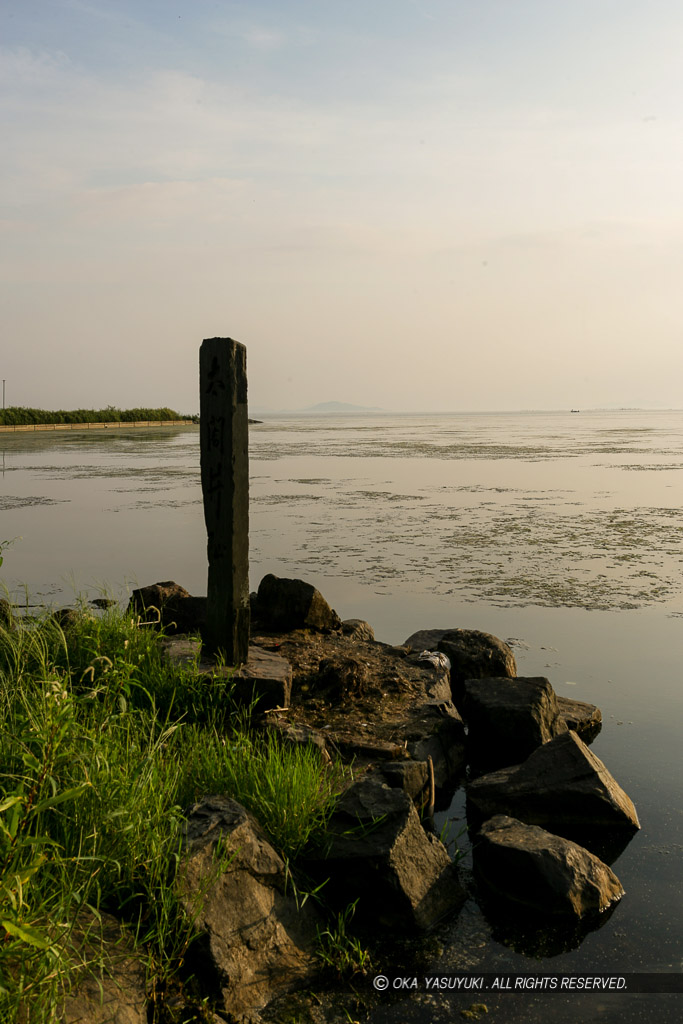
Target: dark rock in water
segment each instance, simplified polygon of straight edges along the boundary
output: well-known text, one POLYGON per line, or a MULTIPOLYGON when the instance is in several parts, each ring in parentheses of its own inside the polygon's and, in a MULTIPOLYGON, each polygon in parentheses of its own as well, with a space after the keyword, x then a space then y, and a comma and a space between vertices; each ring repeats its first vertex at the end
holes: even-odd
POLYGON ((310 584, 298 579, 287 579, 268 574, 262 579, 258 589, 255 613, 264 629, 289 631, 299 629, 308 629, 325 632, 342 630, 342 623, 336 612, 332 610, 318 590, 310 584))
POLYGON ((185 827, 185 840, 178 885, 183 904, 201 936, 188 965, 208 990, 217 989, 225 1009, 235 1018, 249 1017, 276 997, 307 982, 318 968, 313 952, 318 927, 323 925, 311 899, 298 906, 291 885, 287 888, 286 867, 254 817, 234 800, 210 795, 190 809, 185 827), (215 859, 218 850, 220 871, 215 859))
POLYGON ((549 681, 542 677, 486 678, 466 679, 463 684, 462 711, 468 726, 468 749, 471 761, 476 765, 496 768, 521 763, 540 745, 567 731, 567 724, 559 713, 556 695, 549 681))
POLYGON ((358 640, 371 641, 375 640, 374 630, 365 620, 357 619, 348 619, 342 621, 342 628, 343 634, 351 639, 358 640))
POLYGON ((510 647, 502 641, 487 633, 474 629, 441 629, 422 630, 413 634, 404 642, 412 651, 437 650, 447 655, 451 663, 450 678, 453 699, 459 708, 462 695, 462 685, 465 679, 487 677, 514 677, 517 673, 514 655, 510 647))
POLYGON ((437 648, 448 656, 451 663, 451 686, 454 700, 457 707, 462 694, 464 679, 488 677, 515 677, 517 672, 514 654, 508 645, 496 637, 481 631, 465 629, 455 629, 446 632, 438 643, 437 648))
POLYGON ((600 732, 602 725, 602 715, 600 709, 592 704, 578 701, 557 695, 558 711, 569 729, 577 733, 584 743, 589 744, 600 732))
POLYGON ((332 837, 319 858, 308 862, 307 867, 316 875, 330 876, 330 890, 342 907, 358 899, 357 913, 360 919, 389 927, 429 929, 445 917, 460 909, 466 897, 457 879, 457 871, 442 843, 423 829, 412 801, 404 791, 385 786, 370 778, 365 778, 352 785, 340 798, 329 824, 332 837))
POLYGON ((577 919, 604 911, 624 895, 621 883, 608 866, 587 850, 572 842, 552 834, 537 826, 529 825, 504 815, 496 815, 482 826, 473 845, 474 867, 478 877, 499 896, 537 914, 566 916, 577 919))
POLYGON ((146 969, 148 957, 142 952, 136 951, 133 937, 109 914, 101 913, 96 916, 91 911, 80 911, 69 935, 68 944, 72 966, 70 973, 71 990, 59 1006, 56 1019, 62 1024, 146 1024, 148 1017, 148 1004, 146 994, 146 969))
POLYGON ((101 597, 99 598, 95 598, 90 601, 90 604, 94 606, 103 610, 113 607, 117 605, 117 600, 110 598, 105 598, 101 597))
POLYGON ((487 774, 471 782, 467 788, 468 817, 472 823, 501 814, 508 814, 526 823, 539 825, 551 832, 579 842, 605 859, 601 844, 604 838, 599 834, 604 830, 630 835, 640 826, 634 805, 603 764, 578 737, 574 732, 569 731, 536 749, 524 763, 487 774))

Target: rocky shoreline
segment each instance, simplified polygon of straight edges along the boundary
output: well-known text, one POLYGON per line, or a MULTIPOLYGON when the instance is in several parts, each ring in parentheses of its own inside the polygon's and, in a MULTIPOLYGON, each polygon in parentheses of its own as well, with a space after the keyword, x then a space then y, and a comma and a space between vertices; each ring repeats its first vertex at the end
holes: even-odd
MULTIPOLYGON (((186 966, 210 1007, 202 1021, 280 1021, 281 1012, 312 1021, 342 1020, 328 1003, 329 1016, 297 991, 324 991, 319 942, 330 922, 310 894, 324 889, 327 915, 355 913, 354 923, 371 941, 401 938, 424 945, 426 935, 445 922, 455 922, 474 898, 490 923, 533 926, 548 950, 570 948, 610 916, 625 892, 610 866, 640 826, 633 803, 588 745, 601 729, 601 713, 593 704, 559 698, 545 677, 519 677, 511 646, 485 632, 460 628, 419 630, 398 646, 377 642, 368 622, 341 619, 311 584, 267 575, 251 598, 251 640, 247 662, 235 672, 204 654, 201 638, 207 603, 171 581, 134 590, 127 610, 138 622, 161 628, 159 643, 167 662, 187 665, 210 686, 217 676, 231 677, 231 701, 249 708, 252 728, 288 744, 315 748, 322 761, 344 765, 345 779, 325 831, 325 846, 306 848, 292 870, 268 840, 267 823, 222 793, 208 793, 186 810, 177 892, 198 935, 188 951, 186 966), (473 869, 464 876, 434 827, 434 815, 463 787, 473 869)), ((76 932, 85 964, 93 941, 109 966, 106 975, 85 981, 65 999, 60 1018, 65 1024, 114 1018, 126 1024, 145 1024, 148 1011, 147 981, 132 939, 116 919, 104 913, 97 920, 80 917, 76 932)), ((64 608, 53 615, 65 634, 82 612, 64 608)), ((11 630, 12 608, 0 601, 0 620, 11 630)))
MULTIPOLYGON (((252 628, 248 662, 235 675, 235 692, 256 711, 252 719, 290 744, 313 744, 323 756, 352 766, 352 780, 336 801, 326 849, 308 851, 303 862, 309 879, 324 886, 332 907, 356 906, 360 926, 401 935, 424 934, 459 912, 466 898, 455 864, 433 829, 434 806, 447 805, 454 790, 464 783, 476 884, 490 916, 536 918, 540 927, 590 930, 613 910, 624 890, 609 866, 640 826, 633 803, 588 746, 601 727, 601 713, 594 705, 557 697, 548 679, 518 677, 513 651, 503 641, 483 632, 455 628, 418 631, 397 647, 377 642, 368 623, 357 620, 342 621, 310 583, 268 576, 251 597, 252 628)), ((221 794, 209 794, 188 811, 184 863, 189 911, 194 891, 207 893, 196 922, 202 937, 195 966, 223 1020, 255 1020, 290 989, 314 985, 319 969, 312 942, 321 923, 312 900, 303 905, 288 883, 287 869, 253 816, 221 794), (217 845, 228 858, 227 868, 215 877, 211 875, 217 845)), ((147 618, 153 609, 165 631, 161 642, 169 661, 192 663, 207 679, 224 670, 202 655, 200 635, 206 603, 170 581, 134 591, 129 610, 147 618)))

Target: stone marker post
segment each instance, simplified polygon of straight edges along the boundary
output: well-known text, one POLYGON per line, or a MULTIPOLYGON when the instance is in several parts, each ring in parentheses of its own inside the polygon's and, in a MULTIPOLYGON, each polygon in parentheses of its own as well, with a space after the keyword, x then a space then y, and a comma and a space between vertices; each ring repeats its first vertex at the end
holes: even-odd
POLYGON ((208 578, 206 627, 204 641, 211 652, 224 654, 227 664, 240 665, 247 661, 250 621, 248 570, 248 432, 246 346, 227 338, 205 339, 200 348, 200 456, 204 511, 208 537, 208 578))

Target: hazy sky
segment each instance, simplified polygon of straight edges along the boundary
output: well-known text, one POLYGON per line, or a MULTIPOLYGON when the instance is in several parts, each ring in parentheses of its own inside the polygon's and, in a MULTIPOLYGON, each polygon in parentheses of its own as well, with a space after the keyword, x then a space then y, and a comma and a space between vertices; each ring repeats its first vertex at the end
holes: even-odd
POLYGON ((2 305, 0 376, 7 381, 7 404, 49 407, 170 405, 185 413, 198 410, 198 347, 203 337, 231 336, 247 344, 251 407, 295 408, 330 399, 405 410, 540 409, 617 405, 683 407, 683 6, 676 0, 347 0, 0 0, 2 305))

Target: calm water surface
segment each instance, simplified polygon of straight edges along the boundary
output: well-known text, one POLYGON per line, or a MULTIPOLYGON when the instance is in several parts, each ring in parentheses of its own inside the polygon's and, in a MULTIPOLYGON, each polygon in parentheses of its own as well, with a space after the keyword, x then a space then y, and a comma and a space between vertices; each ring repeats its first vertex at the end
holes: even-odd
MULTIPOLYGON (((418 628, 458 626, 481 629, 513 641, 520 674, 548 676, 558 693, 599 704, 605 725, 592 747, 636 804, 643 827, 613 866, 628 894, 601 928, 539 960, 520 940, 494 931, 472 901, 458 920, 424 948, 432 970, 677 971, 683 968, 682 874, 683 828, 680 734, 683 717, 683 412, 616 412, 279 419, 250 428, 252 588, 266 572, 305 578, 319 588, 342 617, 366 618, 383 641, 400 642, 418 628)), ((29 603, 69 603, 76 593, 126 595, 130 587, 172 578, 197 595, 206 591, 205 537, 201 499, 197 428, 126 432, 0 435, 0 541, 17 539, 4 551, 3 585, 29 603)), ((489 997, 490 1021, 680 1020, 681 996, 551 995, 489 997)), ((377 1008, 375 1023, 445 1021, 474 1000, 437 995, 377 1008)), ((462 797, 440 819, 462 816, 462 797)))

